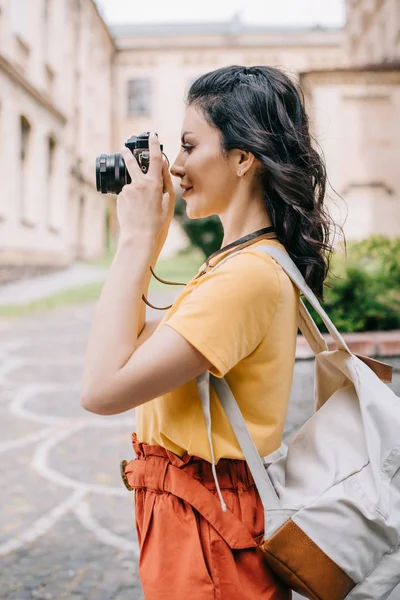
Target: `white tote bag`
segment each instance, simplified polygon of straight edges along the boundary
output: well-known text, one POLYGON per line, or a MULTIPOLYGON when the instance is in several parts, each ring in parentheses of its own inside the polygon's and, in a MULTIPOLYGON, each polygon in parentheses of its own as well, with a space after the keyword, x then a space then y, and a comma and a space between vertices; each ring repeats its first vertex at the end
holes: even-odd
MULTIPOLYGON (((208 371, 196 379, 212 448, 209 386, 211 382, 227 414, 255 481, 265 511, 265 534, 261 547, 270 566, 288 586, 311 600, 385 600, 400 581, 400 400, 386 384, 391 381, 392 366, 352 353, 308 286, 301 273, 285 251, 271 245, 254 248, 270 255, 277 261, 319 314, 336 343, 338 349, 330 351, 304 304, 300 301, 299 326, 315 355, 314 413, 291 440, 286 454, 268 464, 259 456, 235 399, 225 379, 212 376, 208 371)), ((216 265, 216 269, 236 252, 216 265)))

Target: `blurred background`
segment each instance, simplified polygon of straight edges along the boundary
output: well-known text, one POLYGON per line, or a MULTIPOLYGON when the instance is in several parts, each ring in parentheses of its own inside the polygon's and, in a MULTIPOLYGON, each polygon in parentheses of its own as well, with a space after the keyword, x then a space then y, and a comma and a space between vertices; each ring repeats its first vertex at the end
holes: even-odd
MULTIPOLYGON (((280 0, 230 0, 193 2, 152 0, 140 3, 118 0, 0 0, 0 286, 0 315, 16 314, 14 306, 30 305, 67 288, 76 290, 54 303, 97 298, 105 275, 94 268, 107 268, 111 262, 118 234, 114 195, 101 195, 95 188, 95 158, 101 154, 118 152, 131 135, 155 129, 171 162, 179 151, 185 95, 192 81, 203 73, 230 64, 277 66, 291 76, 303 89, 312 134, 325 155, 329 180, 325 204, 337 224, 341 225, 349 245, 346 260, 342 260, 344 239, 336 235, 332 241, 337 249, 334 290, 327 289, 327 307, 343 332, 400 328, 400 110, 400 0, 280 0), (57 277, 39 284, 38 277, 55 273, 57 277), (33 282, 23 287, 4 287, 22 281, 33 282), (359 319, 361 301, 365 317, 359 319)), ((175 216, 157 266, 161 276, 188 280, 209 255, 221 246, 222 228, 217 216, 192 221, 187 218, 178 187, 175 216)))
MULTIPOLYGON (((2 186, 0 197, 0 267, 4 281, 30 266, 35 271, 65 267, 78 260, 103 258, 116 237, 115 196, 105 197, 96 192, 94 162, 99 153, 118 152, 129 135, 156 129, 170 159, 178 153, 185 92, 199 74, 230 64, 278 66, 290 74, 304 89, 312 130, 325 152, 330 183, 344 201, 331 202, 331 211, 349 239, 362 239, 376 232, 391 237, 400 234, 400 70, 400 6, 398 0, 310 0, 213 2, 209 0, 196 3, 151 1, 142 3, 110 0, 0 0, 0 175, 2 186)), ((162 256, 170 256, 189 244, 188 236, 175 220, 162 256)))
MULTIPOLYGON (((326 204, 336 223, 342 226, 348 242, 345 254, 341 236, 333 238, 336 250, 325 292, 324 307, 353 352, 371 356, 393 365, 393 391, 400 392, 400 0, 203 0, 199 2, 150 0, 0 0, 0 459, 0 597, 9 599, 142 600, 131 499, 118 474, 120 460, 134 458, 129 436, 134 429, 134 411, 106 418, 88 413, 80 407, 80 377, 92 314, 114 254, 118 231, 114 196, 96 192, 95 160, 100 154, 118 152, 130 135, 156 130, 171 164, 179 150, 185 95, 192 81, 203 73, 229 64, 277 66, 285 71, 303 90, 312 133, 325 156, 329 181, 326 204)), ((174 220, 156 268, 159 278, 187 283, 209 255, 221 246, 222 232, 218 217, 189 221, 178 188, 174 220)), ((313 411, 314 356, 299 334, 293 385, 284 438, 286 443, 313 411)), ((158 307, 167 307, 182 289, 151 279, 150 299, 158 307)), ((147 309, 147 316, 160 317, 158 309, 147 309)), ((325 327, 310 308, 322 332, 325 327)), ((400 588, 391 597, 400 600, 400 588)))

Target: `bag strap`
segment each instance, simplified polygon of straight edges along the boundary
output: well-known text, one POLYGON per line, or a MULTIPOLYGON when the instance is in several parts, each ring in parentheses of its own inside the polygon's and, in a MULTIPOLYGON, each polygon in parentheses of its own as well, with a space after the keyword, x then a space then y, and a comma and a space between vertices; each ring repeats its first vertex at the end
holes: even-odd
MULTIPOLYGON (((272 508, 280 509, 280 502, 267 472, 264 464, 252 439, 238 405, 230 389, 228 384, 224 378, 217 378, 207 371, 196 378, 197 387, 207 428, 207 432, 211 453, 214 479, 217 485, 217 477, 215 472, 215 468, 213 446, 211 432, 210 389, 209 383, 211 382, 224 409, 248 465, 262 502, 265 513, 272 508)), ((226 510, 225 503, 221 500, 222 509, 226 510)))
POLYGON ((300 298, 298 320, 298 325, 302 333, 307 341, 315 356, 324 351, 328 351, 328 344, 321 334, 318 328, 306 307, 302 299, 300 298))
MULTIPOLYGON (((345 342, 342 337, 321 307, 316 297, 306 283, 301 273, 290 257, 282 250, 272 245, 265 245, 252 248, 252 250, 260 250, 272 256, 282 267, 295 284, 304 294, 323 319, 329 331, 333 328, 336 332, 335 336, 331 333, 340 348, 350 352, 345 342), (328 327, 326 320, 330 322, 330 327, 328 327), (281 264, 282 256, 285 265, 281 264), (322 315, 321 311, 325 315, 325 319, 322 315), (313 301, 309 300, 312 295, 313 301), (340 344, 337 339, 341 340, 340 344)), ((298 324, 300 329, 310 346, 315 356, 322 351, 328 350, 327 344, 302 300, 300 300, 299 309, 298 324)), ((220 261, 212 268, 210 272, 218 268, 225 262, 240 252, 240 250, 232 253, 220 261)))
MULTIPOLYGON (((329 332, 337 345, 338 349, 346 351, 348 354, 352 354, 342 336, 324 310, 313 292, 306 282, 300 271, 288 254, 280 248, 270 245, 264 245, 253 248, 256 251, 261 251, 273 257, 280 265, 296 286, 304 295, 322 319, 329 332)), ((300 306, 301 311, 300 324, 306 326, 307 334, 307 340, 312 335, 314 343, 318 344, 322 348, 327 349, 326 343, 311 316, 302 302, 300 306)), ((306 334, 301 327, 302 332, 306 337, 306 334)))
MULTIPOLYGON (((318 300, 312 291, 306 283, 303 276, 295 264, 286 252, 276 246, 270 245, 256 246, 253 250, 260 250, 272 256, 281 266, 294 283, 303 293, 313 307, 320 316, 337 345, 338 349, 346 351, 350 355, 355 356, 369 367, 383 382, 390 383, 392 379, 393 366, 363 355, 351 352, 343 338, 320 304, 318 300)), ((328 346, 302 300, 300 300, 298 321, 299 327, 315 355, 328 350, 328 346)))

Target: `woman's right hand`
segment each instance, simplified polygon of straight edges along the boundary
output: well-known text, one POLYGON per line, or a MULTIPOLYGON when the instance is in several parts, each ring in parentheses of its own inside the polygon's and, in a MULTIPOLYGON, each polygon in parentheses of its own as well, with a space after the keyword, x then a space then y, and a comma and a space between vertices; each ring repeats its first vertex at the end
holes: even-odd
MULTIPOLYGON (((163 248, 168 235, 170 225, 172 220, 174 216, 175 200, 175 193, 165 193, 162 201, 167 203, 166 208, 166 218, 163 226, 159 233, 153 258, 152 262, 152 266, 156 263, 161 252, 163 248)), ((166 178, 170 178, 169 168, 167 159, 163 155, 163 179, 165 183, 166 178)))

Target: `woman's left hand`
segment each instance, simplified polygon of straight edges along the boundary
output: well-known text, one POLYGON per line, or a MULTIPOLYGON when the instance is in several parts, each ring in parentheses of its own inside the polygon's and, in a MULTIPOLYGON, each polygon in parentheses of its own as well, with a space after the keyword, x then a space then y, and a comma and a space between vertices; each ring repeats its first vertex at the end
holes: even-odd
POLYGON ((149 137, 149 168, 147 173, 142 172, 136 159, 128 148, 124 147, 121 152, 132 181, 124 186, 117 198, 117 215, 120 227, 120 238, 135 239, 143 241, 154 252, 160 252, 167 236, 169 226, 174 214, 175 193, 168 167, 168 163, 161 153, 160 144, 157 136, 153 132, 149 137), (163 184, 167 193, 163 194, 163 184))

